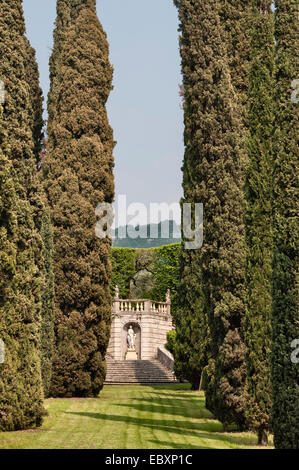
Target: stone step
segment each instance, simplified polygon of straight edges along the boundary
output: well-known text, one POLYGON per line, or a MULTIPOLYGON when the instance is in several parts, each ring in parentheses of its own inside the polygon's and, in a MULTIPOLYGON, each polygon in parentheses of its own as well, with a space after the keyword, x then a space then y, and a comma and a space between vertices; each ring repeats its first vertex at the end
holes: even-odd
POLYGON ((157 360, 127 360, 117 361, 107 357, 107 374, 105 384, 139 384, 162 383, 176 383, 176 380, 172 372, 166 368, 157 360))

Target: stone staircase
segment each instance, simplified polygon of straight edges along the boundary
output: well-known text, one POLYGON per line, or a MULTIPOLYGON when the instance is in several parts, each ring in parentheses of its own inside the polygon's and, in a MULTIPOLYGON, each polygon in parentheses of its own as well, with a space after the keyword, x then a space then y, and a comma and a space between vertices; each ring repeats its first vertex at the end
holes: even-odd
POLYGON ((107 366, 107 374, 105 382, 106 385, 129 384, 158 384, 175 383, 177 382, 172 372, 165 367, 157 360, 114 360, 108 357, 106 358, 107 366))

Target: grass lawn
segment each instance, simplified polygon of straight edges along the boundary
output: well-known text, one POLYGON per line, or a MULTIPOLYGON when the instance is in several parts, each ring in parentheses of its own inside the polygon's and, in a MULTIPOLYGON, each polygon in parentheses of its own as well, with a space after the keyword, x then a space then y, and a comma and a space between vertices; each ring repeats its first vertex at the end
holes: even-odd
POLYGON ((134 386, 105 386, 98 399, 48 399, 45 403, 48 413, 41 428, 32 430, 0 433, 0 449, 185 449, 257 448, 257 440, 255 434, 234 432, 223 433, 221 423, 214 419, 204 406, 204 394, 200 392, 191 392, 188 384, 178 385, 134 386))

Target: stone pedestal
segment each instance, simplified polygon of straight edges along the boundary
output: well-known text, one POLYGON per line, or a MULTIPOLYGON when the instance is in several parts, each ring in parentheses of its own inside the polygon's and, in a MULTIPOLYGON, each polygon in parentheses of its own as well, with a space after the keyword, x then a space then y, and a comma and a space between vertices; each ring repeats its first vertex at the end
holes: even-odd
POLYGON ((126 360, 137 360, 138 358, 137 354, 135 350, 128 350, 126 354, 126 360))

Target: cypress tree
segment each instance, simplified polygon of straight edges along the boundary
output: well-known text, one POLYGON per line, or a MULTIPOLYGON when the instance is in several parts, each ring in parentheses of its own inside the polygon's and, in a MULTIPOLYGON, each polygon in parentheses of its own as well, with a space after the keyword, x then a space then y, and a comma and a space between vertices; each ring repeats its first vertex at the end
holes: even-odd
MULTIPOLYGON (((248 84, 250 57, 250 35, 252 15, 251 16, 252 6, 252 0, 219 0, 219 11, 221 23, 224 29, 226 42, 228 61, 232 84, 239 100, 239 105, 243 110, 244 124, 247 124, 248 114, 248 84)), ((246 142, 246 134, 244 138, 246 142)))
POLYGON ((57 14, 55 23, 53 51, 51 55, 49 64, 50 68, 50 90, 48 96, 48 101, 47 105, 48 109, 48 123, 51 127, 51 122, 56 113, 59 96, 59 88, 63 78, 61 75, 62 68, 60 63, 64 47, 64 43, 67 37, 69 27, 74 24, 81 10, 90 4, 90 0, 57 0, 57 8, 56 6, 57 14))
POLYGON ((16 380, 18 357, 18 339, 16 333, 19 329, 19 325, 14 326, 14 316, 13 305, 17 300, 17 295, 15 287, 16 268, 17 260, 17 217, 16 208, 17 198, 13 181, 11 174, 11 163, 5 155, 8 150, 5 144, 4 139, 2 121, 2 107, 0 104, 0 339, 3 341, 5 362, 0 364, 0 431, 8 430, 17 427, 17 417, 14 410, 17 407, 17 412, 21 412, 18 395, 9 384, 9 380, 16 380))
POLYGON ((248 369, 248 385, 249 399, 247 403, 247 421, 250 428, 257 431, 259 444, 267 444, 267 432, 270 428, 271 396, 270 366, 271 328, 271 286, 273 249, 272 218, 272 184, 273 162, 272 140, 273 130, 274 50, 274 22, 270 1, 256 0, 253 5, 252 18, 251 63, 249 77, 249 143, 248 147, 249 153, 246 186, 247 214, 246 220, 247 234, 247 258, 246 281, 247 294, 246 337, 248 369))
POLYGON ((105 105, 112 87, 112 68, 109 62, 109 51, 106 35, 97 17, 94 0, 78 1, 71 2, 71 22, 65 34, 60 57, 56 62, 54 96, 49 96, 50 106, 55 101, 55 113, 49 123, 48 134, 48 151, 44 172, 54 231, 54 270, 56 287, 55 320, 56 342, 51 390, 53 396, 97 396, 102 387, 106 372, 105 355, 109 339, 111 315, 111 297, 110 293, 111 267, 110 257, 111 240, 95 238, 95 208, 101 202, 112 202, 114 195, 113 166, 113 134, 108 122, 105 105))
POLYGON ((206 364, 206 346, 208 341, 207 332, 207 323, 203 308, 203 294, 201 288, 201 281, 200 274, 201 270, 199 253, 192 250, 188 251, 182 248, 180 256, 180 263, 181 281, 178 287, 178 306, 173 320, 176 327, 176 340, 174 348, 175 366, 175 373, 178 378, 188 380, 191 384, 192 390, 198 390, 200 385, 202 372, 203 368, 206 364))
POLYGON ((43 114, 43 96, 39 81, 39 71, 34 48, 30 44, 29 40, 25 38, 26 55, 25 60, 26 79, 30 90, 30 100, 32 111, 30 114, 32 134, 33 134, 34 146, 34 152, 37 163, 39 163, 39 156, 42 146, 42 141, 44 137, 43 130, 44 125, 43 114))
MULTIPOLYGON (((191 384, 192 390, 199 390, 203 368, 206 364, 205 345, 207 319, 203 307, 203 303, 201 283, 201 259, 199 250, 184 250, 183 245, 180 254, 180 283, 178 287, 178 305, 174 321, 176 329, 176 340, 174 348, 175 373, 178 378, 188 380, 191 384)), ((184 197, 181 203, 182 209, 184 203, 193 203, 197 182, 193 180, 190 165, 192 153, 196 151, 193 147, 192 141, 197 123, 192 121, 192 113, 194 109, 194 86, 199 77, 196 69, 200 61, 193 50, 192 56, 191 51, 196 47, 197 33, 199 26, 199 18, 197 18, 199 7, 195 2, 173 0, 179 15, 180 49, 182 64, 184 96, 185 144, 185 154, 183 172, 183 181, 184 197), (192 31, 192 20, 194 27, 192 31)), ((185 241, 183 232, 181 238, 185 241)))
POLYGON ((40 195, 34 153, 34 142, 32 133, 30 93, 26 73, 27 54, 22 2, 18 0, 14 2, 3 0, 0 5, 0 79, 4 82, 6 90, 2 124, 5 146, 5 154, 10 162, 11 168, 7 167, 4 179, 10 171, 15 193, 15 201, 16 233, 5 225, 5 215, 1 222, 2 237, 13 237, 16 257, 14 270, 9 274, 13 285, 5 293, 4 300, 1 305, 1 332, 6 344, 6 361, 1 367, 0 386, 0 422, 1 430, 12 430, 35 426, 41 423, 43 411, 42 402, 42 388, 40 358, 41 293, 43 285, 42 241, 38 231, 39 222, 43 209, 43 205, 40 195))
MULTIPOLYGON (((200 202, 204 204, 204 240, 202 249, 183 255, 183 283, 195 286, 194 300, 199 299, 203 293, 203 310, 210 336, 208 351, 208 365, 204 370, 207 407, 225 424, 233 422, 243 428, 245 421, 244 413, 246 398, 245 386, 246 370, 244 336, 243 331, 245 311, 245 254, 244 199, 243 189, 245 178, 245 168, 246 156, 242 146, 242 111, 238 106, 238 100, 231 81, 224 32, 220 24, 219 5, 217 1, 199 0, 183 0, 175 2, 179 8, 182 34, 181 43, 182 67, 184 79, 185 101, 185 155, 183 169, 184 202, 200 202)), ((189 316, 195 320, 203 314, 199 309, 189 316)), ((191 302, 186 306, 191 308, 196 302, 191 302)))
POLYGON ((57 13, 55 25, 56 25, 53 36, 54 40, 53 48, 49 63, 50 75, 50 90, 48 96, 48 101, 47 105, 48 111, 48 125, 50 126, 56 112, 58 97, 58 90, 62 78, 59 73, 60 69, 59 63, 64 45, 64 41, 66 33, 70 25, 70 18, 71 0, 57 0, 57 5, 56 7, 57 13))
MULTIPOLYGON (((42 216, 38 220, 38 229, 42 238, 42 256, 44 284, 41 295, 42 308, 41 315, 41 367, 44 393, 46 397, 49 392, 52 370, 52 361, 54 342, 54 281, 52 261, 53 242, 53 238, 50 215, 43 186, 41 174, 38 183, 38 190, 43 201, 44 209, 42 216)), ((26 37, 25 41, 27 53, 25 66, 27 82, 30 90, 30 94, 31 114, 30 112, 32 134, 34 141, 34 152, 37 166, 42 164, 41 160, 42 144, 44 137, 43 128, 44 124, 43 115, 43 98, 42 91, 39 84, 39 73, 34 50, 26 37)))
POLYGON ((41 233, 43 241, 43 255, 45 284, 42 294, 42 311, 41 334, 41 369, 43 384, 43 388, 45 397, 49 396, 52 374, 52 365, 55 341, 54 334, 54 284, 53 261, 53 230, 51 221, 49 208, 47 206, 42 218, 41 233))
POLYGON ((272 332, 272 352, 271 356, 272 370, 273 403, 272 420, 274 435, 274 443, 276 448, 299 449, 298 417, 299 387, 298 365, 291 361, 292 348, 291 344, 294 339, 299 338, 298 315, 298 289, 299 281, 298 268, 299 264, 298 253, 298 103, 292 86, 294 80, 298 80, 299 64, 298 50, 299 44, 298 32, 299 26, 298 0, 276 0, 275 33, 277 45, 276 56, 276 92, 274 148, 275 152, 274 171, 274 246, 273 281, 272 332))

